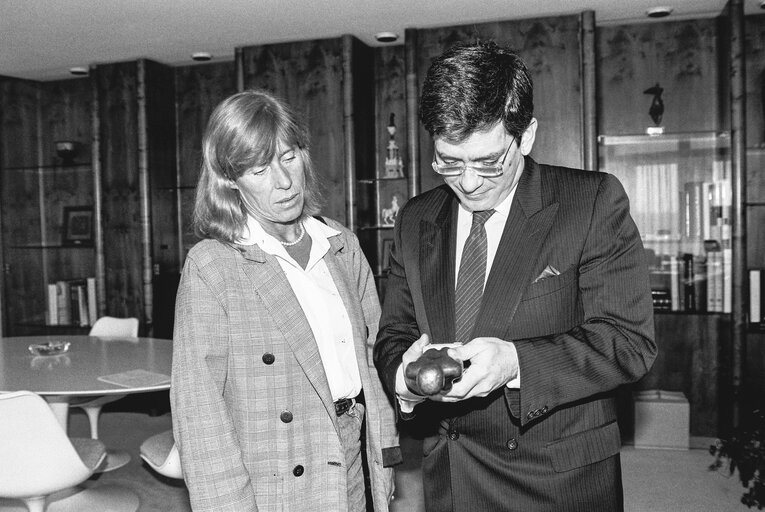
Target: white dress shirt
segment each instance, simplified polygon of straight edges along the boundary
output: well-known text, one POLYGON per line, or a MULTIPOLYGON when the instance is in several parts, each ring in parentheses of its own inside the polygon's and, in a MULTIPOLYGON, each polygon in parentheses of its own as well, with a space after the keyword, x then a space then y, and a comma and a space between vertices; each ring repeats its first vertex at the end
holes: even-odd
POLYGON ((248 233, 236 243, 243 245, 258 245, 263 251, 276 257, 285 274, 310 325, 315 338, 328 381, 333 400, 356 397, 361 392, 361 381, 355 351, 351 322, 328 268, 323 258, 330 248, 328 237, 338 235, 338 231, 311 217, 302 220, 306 235, 311 237, 312 244, 308 263, 304 269, 289 255, 284 247, 277 239, 266 232, 255 218, 248 216, 248 233))

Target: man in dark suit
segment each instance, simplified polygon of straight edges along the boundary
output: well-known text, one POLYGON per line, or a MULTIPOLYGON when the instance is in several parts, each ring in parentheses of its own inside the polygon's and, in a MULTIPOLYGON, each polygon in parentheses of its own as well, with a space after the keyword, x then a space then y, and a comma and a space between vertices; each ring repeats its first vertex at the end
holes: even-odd
POLYGON ((427 511, 616 511, 624 509, 614 393, 617 387, 643 377, 656 357, 651 298, 642 244, 622 185, 611 175, 539 164, 529 157, 538 124, 533 117, 532 84, 526 67, 516 54, 493 43, 456 45, 434 61, 423 84, 420 117, 434 141, 433 170, 442 175, 446 184, 409 200, 397 216, 387 289, 373 358, 388 392, 395 399, 404 420, 413 416, 434 428, 424 442, 423 474, 427 511), (448 391, 426 397, 415 394, 404 377, 405 368, 431 343, 461 342, 448 353, 467 365, 461 379, 448 391))

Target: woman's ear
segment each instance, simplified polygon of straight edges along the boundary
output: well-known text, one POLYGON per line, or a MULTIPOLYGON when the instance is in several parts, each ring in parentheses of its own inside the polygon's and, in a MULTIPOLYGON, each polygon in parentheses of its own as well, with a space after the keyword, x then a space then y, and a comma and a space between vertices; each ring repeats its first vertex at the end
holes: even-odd
POLYGON ((228 182, 229 189, 230 188, 234 190, 238 190, 239 188, 235 180, 233 180, 229 179, 228 182))

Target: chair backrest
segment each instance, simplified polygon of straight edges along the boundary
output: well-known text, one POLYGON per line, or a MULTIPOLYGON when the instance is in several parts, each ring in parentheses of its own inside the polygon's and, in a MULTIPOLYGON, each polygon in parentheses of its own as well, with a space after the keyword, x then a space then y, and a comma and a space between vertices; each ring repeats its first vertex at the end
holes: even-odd
POLYGON ((169 478, 182 479, 183 476, 180 457, 177 446, 174 441, 172 430, 168 430, 155 435, 145 440, 140 447, 140 455, 149 466, 159 473, 169 478))
POLYGON ((90 336, 109 336, 132 337, 138 337, 139 320, 134 317, 124 318, 120 318, 105 316, 97 319, 90 331, 90 336))
POLYGON ((47 403, 40 396, 28 391, 0 394, 0 497, 13 498, 24 498, 45 495, 80 484, 93 473, 83 462, 47 403))

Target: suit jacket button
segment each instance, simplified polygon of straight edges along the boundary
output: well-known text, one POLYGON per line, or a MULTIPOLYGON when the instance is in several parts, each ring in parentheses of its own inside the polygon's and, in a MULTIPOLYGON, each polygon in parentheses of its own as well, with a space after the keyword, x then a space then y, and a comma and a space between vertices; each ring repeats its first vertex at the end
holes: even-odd
POLYGON ((544 414, 546 414, 548 410, 548 408, 549 407, 545 406, 541 409, 541 413, 544 414))
POLYGON ((262 361, 267 365, 272 365, 275 361, 275 357, 273 354, 269 353, 265 353, 262 357, 262 361))
POLYGON ((293 471, 293 475, 297 477, 300 477, 304 472, 304 468, 302 465, 298 465, 294 467, 293 471))
POLYGON ((284 411, 280 414, 280 418, 282 422, 286 423, 290 423, 293 419, 293 414, 289 411, 284 411))
POLYGON ((535 417, 534 411, 529 411, 527 415, 527 419, 531 420, 532 419, 535 417))
POLYGON ((512 451, 517 449, 518 447, 518 443, 516 439, 514 438, 510 438, 506 443, 507 448, 512 451))
POLYGON ((458 431, 456 430, 451 430, 448 432, 448 436, 450 440, 455 440, 459 439, 460 435, 458 431))

